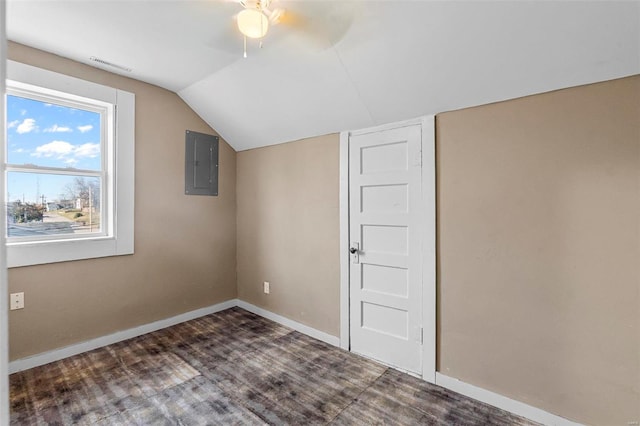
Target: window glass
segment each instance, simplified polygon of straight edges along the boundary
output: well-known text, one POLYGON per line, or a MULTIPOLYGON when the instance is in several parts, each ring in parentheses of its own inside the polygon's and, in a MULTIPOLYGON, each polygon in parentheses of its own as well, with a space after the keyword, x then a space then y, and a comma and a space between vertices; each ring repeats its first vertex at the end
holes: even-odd
POLYGON ((63 175, 40 173, 11 172, 7 173, 7 237, 42 237, 50 235, 76 235, 101 233, 101 178, 76 175, 63 175))
POLYGON ((41 240, 88 236, 102 233, 101 219, 103 202, 102 198, 104 178, 102 158, 103 145, 101 128, 103 114, 100 107, 88 105, 84 108, 58 103, 53 99, 37 99, 9 94, 7 98, 7 194, 7 225, 6 236, 12 240, 41 240))
POLYGON ((87 170, 101 170, 101 114, 97 112, 13 95, 7 95, 7 162, 16 165, 34 165, 43 167, 72 168, 87 170))

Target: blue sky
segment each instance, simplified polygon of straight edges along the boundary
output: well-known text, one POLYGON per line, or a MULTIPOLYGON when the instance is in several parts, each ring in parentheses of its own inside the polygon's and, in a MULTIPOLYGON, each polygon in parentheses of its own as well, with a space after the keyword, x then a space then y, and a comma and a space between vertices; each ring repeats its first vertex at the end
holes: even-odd
MULTIPOLYGON (((101 165, 100 148, 100 115, 94 112, 8 95, 7 100, 7 162, 14 165, 33 164, 38 166, 95 170, 100 170, 101 165)), ((32 202, 43 193, 50 202, 58 199, 65 185, 73 180, 73 176, 40 175, 14 172, 9 174, 8 179, 9 202, 19 199, 32 202)))

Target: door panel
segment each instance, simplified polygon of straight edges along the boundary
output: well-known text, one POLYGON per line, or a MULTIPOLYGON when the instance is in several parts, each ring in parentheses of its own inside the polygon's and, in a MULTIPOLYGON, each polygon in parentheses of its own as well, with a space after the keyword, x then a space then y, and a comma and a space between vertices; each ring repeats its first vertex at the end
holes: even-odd
POLYGON ((408 338, 408 312, 402 309, 397 309, 386 306, 363 302, 362 305, 362 327, 373 331, 382 333, 405 340, 408 338))
POLYGON ((368 264, 362 264, 362 277, 361 288, 365 290, 404 297, 408 297, 408 272, 406 268, 368 264))
POLYGON ((398 142, 396 143, 382 144, 363 147, 361 150, 361 172, 363 175, 367 174, 403 170, 407 170, 408 156, 408 148, 406 142, 398 142))
POLYGON ((374 253, 376 252, 381 253, 402 254, 403 255, 407 254, 408 246, 408 228, 405 226, 398 226, 362 225, 362 234, 361 238, 363 250, 366 246, 367 252, 374 253))
POLYGON ((400 212, 405 213, 408 211, 408 188, 406 184, 394 185, 377 185, 363 186, 361 189, 361 211, 364 213, 396 213, 400 212))
POLYGON ((422 283, 420 235, 421 195, 421 125, 415 125, 349 137, 350 244, 358 249, 358 255, 351 258, 350 271, 350 322, 351 350, 411 372, 421 374, 422 346, 421 336, 422 318, 422 283))

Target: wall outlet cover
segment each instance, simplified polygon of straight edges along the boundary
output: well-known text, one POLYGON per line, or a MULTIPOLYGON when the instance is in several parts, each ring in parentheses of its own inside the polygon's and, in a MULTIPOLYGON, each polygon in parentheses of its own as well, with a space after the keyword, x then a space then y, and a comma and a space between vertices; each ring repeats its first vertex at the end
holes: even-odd
POLYGON ((10 310, 24 309, 24 292, 20 292, 18 293, 11 293, 10 296, 10 310))

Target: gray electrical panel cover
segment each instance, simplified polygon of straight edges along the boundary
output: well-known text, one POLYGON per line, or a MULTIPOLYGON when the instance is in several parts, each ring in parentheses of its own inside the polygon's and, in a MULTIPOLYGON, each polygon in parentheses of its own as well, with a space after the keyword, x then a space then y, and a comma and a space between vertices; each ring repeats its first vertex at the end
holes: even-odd
POLYGON ((190 195, 203 195, 218 196, 218 172, 219 142, 218 136, 209 135, 187 130, 185 140, 185 194, 190 195))

